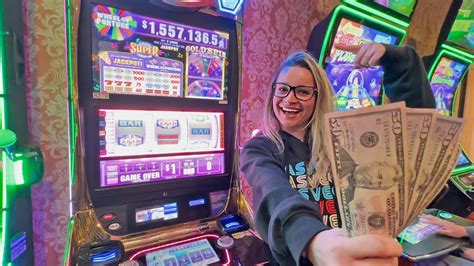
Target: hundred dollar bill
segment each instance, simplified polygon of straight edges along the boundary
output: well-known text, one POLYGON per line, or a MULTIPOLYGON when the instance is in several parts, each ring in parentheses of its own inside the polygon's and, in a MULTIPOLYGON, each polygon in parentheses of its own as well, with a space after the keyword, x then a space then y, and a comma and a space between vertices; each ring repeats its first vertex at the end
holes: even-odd
POLYGON ((370 234, 379 234, 395 236, 404 219, 405 190, 406 186, 404 177, 406 161, 405 152, 406 119, 404 102, 350 111, 331 113, 325 115, 326 142, 331 162, 342 225, 346 232, 351 236, 370 234))
MULTIPOLYGON (((421 167, 423 157, 426 151, 428 151, 427 146, 428 138, 433 125, 436 118, 436 114, 435 110, 429 109, 422 109, 406 108, 407 122, 407 153, 408 173, 407 201, 412 198, 417 176, 421 167)), ((409 204, 405 204, 405 213, 409 213, 409 204)))
MULTIPOLYGON (((430 191, 429 188, 434 189, 433 184, 438 184, 440 178, 443 178, 443 173, 448 171, 450 159, 454 150, 456 149, 459 143, 459 139, 463 125, 463 120, 459 118, 449 117, 439 115, 438 114, 429 138, 429 151, 423 159, 421 168, 416 180, 415 188, 413 193, 414 197, 410 201, 410 209, 415 211, 419 209, 421 203, 423 203, 426 199, 430 191)), ((409 215, 412 216, 413 212, 409 215)))

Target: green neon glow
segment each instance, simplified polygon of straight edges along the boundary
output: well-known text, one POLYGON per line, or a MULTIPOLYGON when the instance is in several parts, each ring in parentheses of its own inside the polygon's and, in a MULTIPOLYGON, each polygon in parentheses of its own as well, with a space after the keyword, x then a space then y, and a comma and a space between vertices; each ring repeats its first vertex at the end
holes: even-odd
POLYGON ((68 230, 68 234, 65 248, 63 260, 63 266, 67 265, 68 259, 70 255, 71 240, 71 236, 74 224, 74 222, 73 218, 71 218, 69 223, 68 230))
POLYGON ((5 31, 4 33, 3 19, 3 7, 0 7, 2 10, 0 10, 0 21, 1 19, 0 26, 0 33, 1 37, 0 44, 0 78, 1 82, 0 87, 0 96, 4 96, 5 92, 6 83, 5 80, 5 68, 4 70, 5 59, 4 48, 5 50, 4 44, 5 42, 4 37, 5 31))
POLYGON ((6 127, 5 106, 5 98, 1 96, 0 97, 0 129, 5 129, 6 127))
MULTIPOLYGON (((6 59, 4 35, 6 30, 4 24, 4 11, 3 1, 2 0, 0 8, 0 74, 0 119, 1 119, 0 123, 1 129, 6 129, 6 102, 4 96, 6 92, 7 80, 6 82, 5 73, 6 59)), ((1 203, 2 209, 0 234, 0 265, 4 265, 5 263, 6 232, 8 231, 7 224, 7 209, 6 211, 7 201, 6 178, 9 171, 9 167, 7 161, 7 155, 3 151, 2 156, 2 164, 3 166, 1 180, 1 203)))
POLYGON ((342 2, 349 4, 362 10, 365 10, 368 14, 375 15, 381 17, 381 18, 392 22, 401 26, 405 28, 408 28, 410 24, 409 23, 387 14, 368 5, 363 4, 358 2, 355 0, 342 0, 342 2))
POLYGON ((459 175, 470 172, 474 172, 474 164, 470 164, 472 165, 469 165, 457 168, 452 171, 452 175, 459 175))
POLYGON ((13 163, 13 168, 14 170, 13 175, 14 181, 14 185, 21 185, 25 184, 25 182, 23 174, 23 160, 18 160, 13 163))
MULTIPOLYGON (((75 183, 75 171, 74 171, 76 163, 75 158, 76 143, 75 143, 78 133, 78 126, 75 119, 74 114, 74 110, 76 109, 74 101, 74 86, 75 78, 74 73, 73 50, 73 32, 72 17, 73 7, 71 3, 71 0, 67 0, 66 7, 66 24, 67 44, 67 48, 68 84, 69 122, 69 144, 70 148, 69 165, 69 185, 70 201, 71 199, 72 188, 75 183)), ((72 217, 72 208, 69 213, 72 217)))
POLYGON ((442 48, 452 52, 455 53, 459 54, 459 56, 463 57, 468 60, 474 60, 474 54, 471 54, 466 52, 459 49, 446 44, 442 44, 441 47, 442 48))
POLYGON ((469 70, 470 65, 472 64, 472 60, 470 60, 466 58, 461 56, 460 54, 454 53, 450 50, 445 50, 443 49, 438 55, 435 60, 430 69, 428 73, 428 79, 431 83, 431 80, 434 74, 434 72, 439 63, 443 57, 446 57, 450 59, 452 58, 463 63, 467 65, 467 69, 464 73, 462 77, 460 79, 458 86, 455 90, 452 102, 451 110, 451 114, 453 114, 455 109, 456 103, 457 94, 459 93, 459 89, 458 89, 461 84, 461 82, 469 70))
POLYGON ((2 212, 2 226, 1 230, 0 257, 1 263, 0 265, 4 265, 5 260, 5 256, 6 238, 6 231, 8 230, 6 220, 7 222, 7 210, 3 209, 2 212))

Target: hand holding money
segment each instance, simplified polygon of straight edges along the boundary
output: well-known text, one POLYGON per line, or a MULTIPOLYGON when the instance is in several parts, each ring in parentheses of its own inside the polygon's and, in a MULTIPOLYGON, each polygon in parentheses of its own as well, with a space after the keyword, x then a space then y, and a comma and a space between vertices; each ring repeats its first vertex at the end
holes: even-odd
POLYGON ((332 171, 343 228, 351 236, 375 234, 395 237, 420 212, 431 202, 447 181, 456 161, 462 125, 462 119, 447 117, 441 117, 435 114, 433 110, 406 108, 403 102, 345 112, 326 113, 326 144, 329 150, 332 171))
POLYGON ((397 257, 401 256, 402 248, 395 240, 386 236, 368 235, 349 238, 346 236, 343 230, 339 228, 335 228, 321 232, 314 237, 306 251, 311 262, 315 265, 356 265, 360 264, 367 265, 398 265, 397 257))

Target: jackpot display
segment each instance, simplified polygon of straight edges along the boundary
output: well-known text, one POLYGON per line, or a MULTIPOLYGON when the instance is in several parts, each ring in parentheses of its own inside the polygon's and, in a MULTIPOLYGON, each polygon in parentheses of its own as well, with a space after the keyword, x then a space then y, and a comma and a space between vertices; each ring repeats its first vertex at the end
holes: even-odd
POLYGON ((335 34, 330 53, 326 61, 326 72, 337 96, 337 105, 339 110, 347 110, 378 105, 382 104, 383 93, 381 93, 381 88, 383 75, 383 71, 381 66, 354 69, 353 64, 356 55, 355 53, 344 50, 344 45, 358 45, 369 42, 375 42, 389 44, 394 44, 398 41, 397 37, 343 17, 335 34))
POLYGON ((474 53, 474 0, 464 0, 462 5, 458 12, 455 20, 447 39, 447 42, 453 44, 466 50, 471 53, 474 53))
POLYGON ((102 5, 92 5, 92 62, 93 79, 92 90, 95 98, 100 98, 104 94, 124 94, 177 97, 224 100, 226 92, 225 75, 227 59, 229 35, 226 33, 198 28, 158 19, 138 15, 128 11, 102 5))
POLYGON ((453 101, 455 92, 468 66, 467 65, 446 57, 442 57, 433 73, 430 81, 432 90, 435 98, 436 104, 436 108, 438 113, 448 116, 452 116, 453 101))

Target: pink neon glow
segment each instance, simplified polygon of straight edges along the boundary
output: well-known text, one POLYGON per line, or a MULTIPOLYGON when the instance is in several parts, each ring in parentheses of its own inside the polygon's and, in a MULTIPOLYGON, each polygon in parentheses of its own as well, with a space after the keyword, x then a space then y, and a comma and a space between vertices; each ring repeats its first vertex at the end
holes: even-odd
MULTIPOLYGON (((153 251, 172 246, 182 244, 193 241, 205 238, 212 238, 216 239, 220 237, 219 236, 214 234, 208 234, 200 236, 199 236, 188 239, 175 242, 162 245, 146 249, 139 251, 130 257, 129 261, 133 260, 138 257, 147 253, 153 251)), ((226 258, 226 262, 221 265, 230 265, 230 254, 228 249, 225 249, 226 258)))

